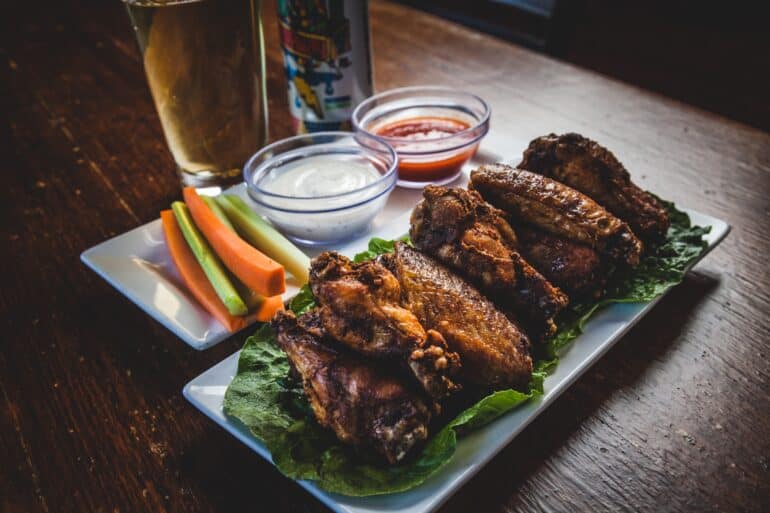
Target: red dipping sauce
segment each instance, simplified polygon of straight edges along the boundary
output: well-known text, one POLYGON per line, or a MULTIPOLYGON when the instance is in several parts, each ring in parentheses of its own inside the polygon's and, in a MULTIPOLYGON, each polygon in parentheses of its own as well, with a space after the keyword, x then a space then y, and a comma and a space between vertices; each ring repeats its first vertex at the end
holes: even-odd
MULTIPOLYGON (((442 139, 471 128, 467 121, 446 117, 423 116, 399 120, 378 127, 373 131, 376 135, 406 142, 411 141, 424 143, 434 139, 442 139)), ((460 152, 455 151, 439 152, 428 157, 418 158, 412 158, 399 154, 401 158, 399 164, 399 179, 417 182, 426 182, 437 181, 453 177, 459 172, 462 165, 474 155, 479 145, 474 145, 460 152)), ((437 144, 437 151, 441 150, 443 144, 437 144)))
POLYGON ((457 119, 442 117, 417 117, 390 123, 378 128, 375 133, 380 136, 413 140, 423 140, 434 139, 455 134, 471 127, 468 123, 457 119))

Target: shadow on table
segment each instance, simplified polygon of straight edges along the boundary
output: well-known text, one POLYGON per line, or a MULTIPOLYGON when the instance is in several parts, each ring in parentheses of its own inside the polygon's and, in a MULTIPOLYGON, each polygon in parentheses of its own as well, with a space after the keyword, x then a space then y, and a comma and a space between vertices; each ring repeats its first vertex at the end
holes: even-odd
POLYGON ((170 467, 178 469, 185 474, 184 479, 195 483, 193 488, 206 496, 201 498, 203 502, 211 504, 213 511, 247 511, 321 513, 328 513, 328 509, 292 480, 285 477, 269 462, 262 458, 215 424, 210 422, 210 428, 203 431, 185 450, 176 462, 169 462, 170 467))
MULTIPOLYGON (((588 419, 603 416, 607 412, 599 412, 615 394, 632 389, 644 380, 653 362, 661 361, 682 342, 681 335, 686 331, 694 312, 720 285, 721 277, 694 271, 665 297, 601 359, 520 434, 441 509, 441 513, 476 511, 497 511, 503 503, 511 510, 528 509, 560 503, 566 511, 580 509, 579 502, 570 503, 568 494, 563 492, 576 485, 571 482, 562 488, 560 483, 532 483, 531 477, 542 473, 544 467, 549 466, 553 470, 554 458, 567 447, 567 441, 574 437, 588 419), (550 487, 549 493, 542 497, 527 496, 534 489, 539 491, 550 487)), ((601 482, 579 484, 589 490, 602 486, 601 482)), ((576 456, 570 452, 569 456, 574 466, 576 456)), ((596 453, 608 450, 596 446, 596 453)))

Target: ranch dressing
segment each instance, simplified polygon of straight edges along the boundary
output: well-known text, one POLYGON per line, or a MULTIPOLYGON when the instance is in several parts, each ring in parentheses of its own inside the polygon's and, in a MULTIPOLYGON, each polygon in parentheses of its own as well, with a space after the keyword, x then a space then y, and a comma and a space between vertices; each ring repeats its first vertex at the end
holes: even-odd
POLYGON ((359 155, 334 154, 309 156, 283 165, 273 170, 259 184, 261 189, 267 193, 286 197, 271 197, 270 202, 273 209, 267 214, 270 219, 285 235, 302 244, 316 244, 318 240, 327 243, 349 239, 365 231, 387 200, 388 194, 378 194, 380 188, 365 187, 382 179, 381 171, 368 159, 359 155), (297 198, 301 198, 301 206, 298 210, 297 198))
POLYGON ((378 180, 381 176, 377 169, 370 163, 362 159, 343 159, 338 156, 324 155, 318 155, 305 158, 282 167, 280 173, 276 173, 272 178, 261 185, 266 192, 288 196, 299 197, 315 197, 335 195, 354 191, 378 180))

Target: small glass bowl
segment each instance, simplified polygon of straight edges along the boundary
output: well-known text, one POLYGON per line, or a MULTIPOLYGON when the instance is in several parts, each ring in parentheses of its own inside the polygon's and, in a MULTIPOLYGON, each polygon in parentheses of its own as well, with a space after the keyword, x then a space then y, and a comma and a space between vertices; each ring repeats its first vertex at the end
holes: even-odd
POLYGON ((352 121, 356 133, 376 138, 390 145, 396 150, 399 159, 398 186, 413 188, 421 188, 428 184, 442 185, 451 182, 460 174, 463 165, 474 156, 481 140, 489 130, 491 110, 485 101, 476 95, 444 87, 418 86, 394 89, 375 95, 362 102, 353 112, 352 121), (377 135, 377 131, 395 123, 416 118, 446 118, 468 124, 467 128, 453 134, 419 139, 410 139, 377 135))
POLYGON ((395 186, 398 161, 396 151, 385 142, 369 137, 361 137, 349 132, 317 132, 288 138, 269 145, 258 152, 245 164, 243 173, 249 196, 257 203, 260 213, 266 217, 287 237, 300 244, 312 246, 336 244, 351 239, 367 230, 371 222, 386 204, 388 196, 395 186), (275 180, 288 171, 295 168, 304 159, 320 156, 328 157, 349 163, 373 167, 381 175, 374 182, 338 194, 331 191, 327 194, 321 191, 315 195, 304 195, 275 191, 275 180))

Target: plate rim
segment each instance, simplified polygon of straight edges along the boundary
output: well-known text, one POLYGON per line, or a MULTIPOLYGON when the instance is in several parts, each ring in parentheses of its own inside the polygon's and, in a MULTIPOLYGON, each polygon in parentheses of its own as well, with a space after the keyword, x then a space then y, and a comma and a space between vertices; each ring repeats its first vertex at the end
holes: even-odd
MULTIPOLYGON (((201 340, 193 338, 183 331, 158 309, 149 307, 142 299, 121 284, 113 274, 107 272, 95 262, 94 256, 100 254, 100 251, 113 244, 118 243, 119 239, 125 238, 140 232, 160 228, 161 219, 157 218, 99 243, 87 249, 80 254, 80 261, 143 312, 148 315, 191 347, 199 351, 205 350, 244 330, 254 324, 245 326, 236 332, 231 333, 222 327, 209 338, 201 340)), ((130 258, 131 254, 127 254, 125 258, 130 258)))

